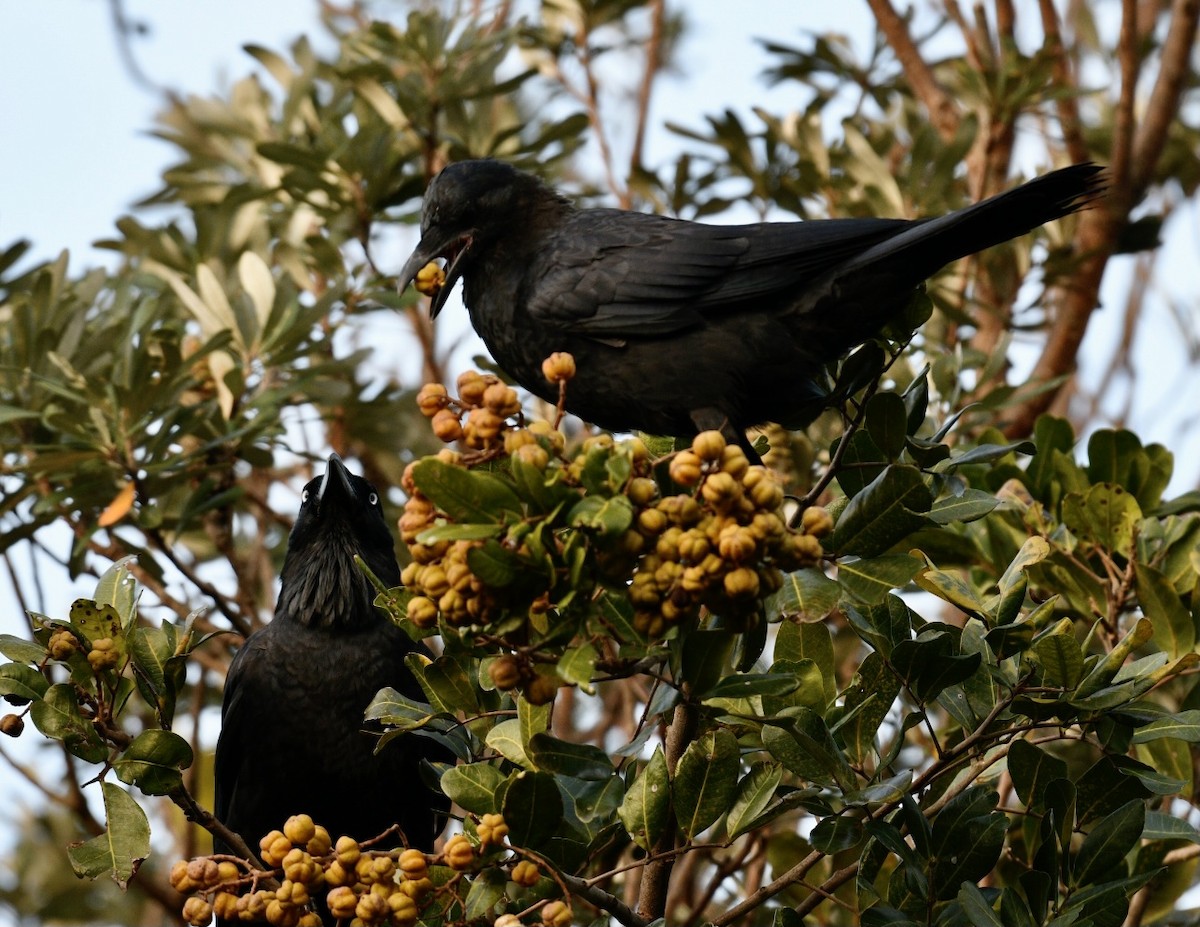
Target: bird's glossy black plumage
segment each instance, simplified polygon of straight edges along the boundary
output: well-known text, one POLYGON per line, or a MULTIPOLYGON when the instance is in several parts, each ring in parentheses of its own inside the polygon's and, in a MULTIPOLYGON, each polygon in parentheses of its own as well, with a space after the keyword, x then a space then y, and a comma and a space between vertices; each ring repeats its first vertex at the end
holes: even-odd
POLYGON ((402 661, 417 646, 374 605, 375 589, 353 559, 357 553, 387 586, 401 584, 392 538, 375 487, 349 472, 334 454, 323 476, 310 481, 303 491, 301 508, 289 539, 274 620, 246 640, 232 662, 225 685, 221 730, 215 758, 215 814, 256 850, 262 835, 281 827, 292 814, 306 813, 328 829, 333 839, 346 834, 363 841, 398 823, 412 846, 431 849, 446 801, 422 785, 418 770, 422 755, 447 759, 430 739, 413 736, 391 741, 376 755, 376 736, 366 731, 364 711, 378 690, 389 686, 420 700, 421 691, 402 661))
POLYGON ((432 303, 435 316, 460 276, 472 324, 502 368, 531 392, 553 402, 558 390, 543 378, 540 362, 555 350, 574 354, 579 371, 567 388, 566 407, 581 418, 612 430, 678 435, 724 426, 744 442, 744 428, 769 420, 803 428, 829 402, 821 384, 824 365, 872 337, 905 307, 924 281, 947 263, 1022 234, 1073 211, 1101 193, 1101 168, 1088 163, 1061 169, 952 214, 925 220, 875 218, 717 226, 613 209, 580 209, 534 176, 497 161, 469 161, 449 165, 432 181, 424 200, 420 242, 399 275, 402 288, 433 258, 447 259, 447 281, 432 303))

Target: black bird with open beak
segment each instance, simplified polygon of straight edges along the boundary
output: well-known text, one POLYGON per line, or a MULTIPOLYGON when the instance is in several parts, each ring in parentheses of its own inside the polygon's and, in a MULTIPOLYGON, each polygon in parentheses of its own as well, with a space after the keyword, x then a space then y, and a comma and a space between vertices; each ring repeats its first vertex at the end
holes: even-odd
POLYGON ((431 302, 435 317, 459 278, 472 324, 501 368, 529 391, 553 403, 559 391, 542 377, 541 362, 553 352, 571 352, 578 372, 566 389, 566 408, 585 420, 611 430, 682 436, 717 427, 749 450, 745 428, 771 420, 795 429, 807 426, 829 403, 824 366, 872 337, 906 308, 924 281, 948 263, 1023 234, 1073 212, 1100 195, 1104 185, 1100 166, 1080 164, 1060 169, 964 209, 934 219, 865 218, 718 226, 614 209, 581 209, 537 178, 496 160, 450 164, 430 183, 423 205, 420 242, 398 275, 402 290, 432 259, 446 259, 446 280, 431 302))
POLYGON ((306 484, 281 573, 281 589, 273 621, 247 639, 233 659, 225 684, 221 731, 215 756, 215 815, 256 850, 261 838, 295 814, 306 813, 331 833, 366 840, 399 823, 411 845, 430 851, 448 803, 423 785, 419 770, 422 759, 451 760, 447 753, 431 739, 416 736, 394 739, 376 753, 377 736, 368 731, 363 713, 379 689, 390 686, 417 700, 424 696, 403 660, 413 650, 425 651, 374 606, 375 589, 353 558, 358 554, 385 585, 401 585, 394 545, 377 490, 367 481, 350 473, 336 454, 329 457, 325 474, 306 484))

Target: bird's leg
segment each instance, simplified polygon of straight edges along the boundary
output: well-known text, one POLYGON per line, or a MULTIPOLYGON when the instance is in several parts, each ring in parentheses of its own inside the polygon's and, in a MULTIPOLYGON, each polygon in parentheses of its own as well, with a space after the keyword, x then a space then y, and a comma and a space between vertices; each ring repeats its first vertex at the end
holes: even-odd
POLYGON ((762 459, 754 449, 745 432, 733 426, 727 415, 714 408, 710 407, 692 410, 689 414, 698 432, 717 430, 725 437, 727 442, 735 444, 741 447, 751 465, 762 465, 762 459))

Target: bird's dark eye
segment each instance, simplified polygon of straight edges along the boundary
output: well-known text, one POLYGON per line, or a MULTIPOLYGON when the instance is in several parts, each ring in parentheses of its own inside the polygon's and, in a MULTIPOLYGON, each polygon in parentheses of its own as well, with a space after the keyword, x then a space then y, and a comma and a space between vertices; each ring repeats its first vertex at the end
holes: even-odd
POLYGON ((302 504, 307 503, 309 496, 309 491, 306 489, 302 491, 302 504))
POLYGON ((374 505, 379 505, 379 498, 376 493, 372 492, 369 496, 369 504, 374 505))

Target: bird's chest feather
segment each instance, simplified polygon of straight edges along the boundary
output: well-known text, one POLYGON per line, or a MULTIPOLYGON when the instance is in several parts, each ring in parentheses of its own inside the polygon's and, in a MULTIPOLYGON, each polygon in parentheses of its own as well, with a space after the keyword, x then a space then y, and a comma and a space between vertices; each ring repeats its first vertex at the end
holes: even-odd
POLYGON ((300 732, 305 737, 303 748, 324 763, 343 759, 349 764, 359 763, 371 755, 375 737, 365 732, 364 712, 378 691, 386 686, 405 687, 411 682, 402 665, 403 656, 388 633, 331 634, 308 630, 301 632, 279 634, 268 651, 267 671, 261 680, 263 707, 280 727, 300 732))

